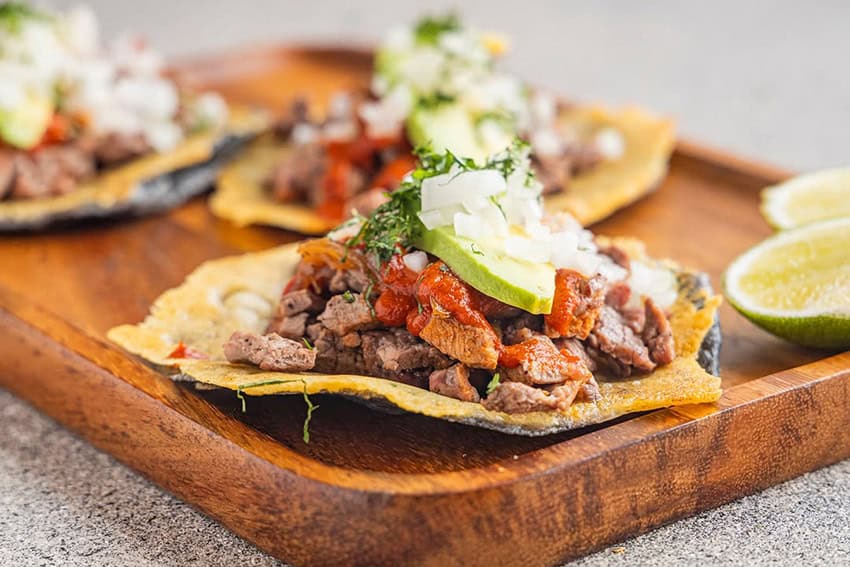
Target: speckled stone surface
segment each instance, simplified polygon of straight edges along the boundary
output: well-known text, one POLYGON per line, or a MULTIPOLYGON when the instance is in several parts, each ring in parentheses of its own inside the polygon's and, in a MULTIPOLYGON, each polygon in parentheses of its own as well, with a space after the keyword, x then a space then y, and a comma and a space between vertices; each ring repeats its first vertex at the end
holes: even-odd
MULTIPOLYGON (((722 0, 710 3, 597 1, 510 3, 469 0, 461 2, 437 2, 436 6, 463 5, 467 18, 481 27, 509 31, 516 46, 507 63, 529 79, 585 101, 638 102, 677 117, 683 132, 691 137, 798 170, 850 163, 850 80, 845 59, 850 51, 850 4, 837 0, 814 3, 722 0)), ((275 565, 279 563, 69 433, 8 393, 0 391, 0 565, 144 566, 163 565, 275 565)), ((850 563, 850 462, 843 462, 707 513, 668 526, 575 562, 583 566, 701 564, 780 564, 837 565, 850 563)), ((283 2, 271 0, 223 3, 157 0, 138 2, 97 0, 108 34, 123 29, 141 30, 172 56, 251 42, 302 39, 373 40, 389 25, 405 21, 419 10, 414 2, 283 2)))

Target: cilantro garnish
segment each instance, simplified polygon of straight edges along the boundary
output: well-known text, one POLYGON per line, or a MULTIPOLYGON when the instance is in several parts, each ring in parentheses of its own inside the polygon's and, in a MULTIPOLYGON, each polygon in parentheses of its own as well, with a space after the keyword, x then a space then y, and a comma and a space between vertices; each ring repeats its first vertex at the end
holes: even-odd
POLYGON ((303 385, 303 397, 307 406, 307 413, 303 425, 302 438, 305 444, 310 442, 309 425, 314 411, 321 406, 315 405, 309 397, 307 390, 307 382, 303 380, 270 380, 251 383, 238 386, 236 390, 236 396, 241 402, 242 413, 246 413, 246 400, 243 394, 244 390, 257 387, 295 382, 301 382, 303 385))
POLYGON ((346 290, 342 295, 343 300, 348 303, 354 303, 356 299, 350 290, 346 290))
POLYGON ((50 19, 48 15, 23 2, 8 2, 4 3, 0 3, 0 25, 5 26, 10 32, 15 33, 20 31, 25 20, 30 19, 34 19, 45 20, 50 19))
POLYGON ((461 22, 457 15, 453 13, 449 13, 443 16, 430 16, 420 19, 416 24, 414 28, 414 35, 417 43, 428 45, 435 45, 438 41, 441 35, 448 32, 461 30, 461 22))
POLYGON ((306 337, 302 337, 302 341, 306 347, 307 349, 312 350, 315 348, 306 337))
POLYGON ((479 249, 477 247, 475 242, 473 242, 470 247, 473 254, 475 255, 484 256, 484 253, 479 249))
POLYGON ((500 375, 497 371, 493 376, 491 380, 488 384, 486 390, 486 394, 489 396, 500 384, 500 375))
MULTIPOLYGON (((439 155, 428 148, 418 148, 415 152, 419 160, 419 165, 401 184, 397 190, 389 195, 389 200, 381 205, 368 217, 364 219, 357 234, 346 242, 347 247, 361 246, 367 254, 372 254, 381 265, 401 250, 412 246, 425 229, 418 217, 421 207, 421 186, 424 179, 448 173, 459 168, 464 171, 490 169, 498 171, 506 178, 526 163, 529 145, 517 138, 508 149, 491 157, 482 163, 476 163, 473 159, 459 157, 448 150, 439 155)), ((530 183, 533 179, 533 173, 526 181, 530 183)))

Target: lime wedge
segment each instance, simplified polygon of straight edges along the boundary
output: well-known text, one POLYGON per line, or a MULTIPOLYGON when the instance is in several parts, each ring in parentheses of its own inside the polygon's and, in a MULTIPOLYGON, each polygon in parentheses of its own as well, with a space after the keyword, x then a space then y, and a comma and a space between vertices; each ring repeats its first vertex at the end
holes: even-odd
POLYGON ((785 229, 797 227, 816 221, 839 217, 850 216, 850 168, 824 170, 799 176, 779 184, 766 188, 762 193, 761 211, 768 222, 777 229, 785 229))
POLYGON ((724 277, 725 292, 731 304, 746 317, 766 330, 788 340, 807 346, 832 349, 850 349, 850 217, 817 222, 798 228, 776 234, 742 254, 729 266, 724 277))

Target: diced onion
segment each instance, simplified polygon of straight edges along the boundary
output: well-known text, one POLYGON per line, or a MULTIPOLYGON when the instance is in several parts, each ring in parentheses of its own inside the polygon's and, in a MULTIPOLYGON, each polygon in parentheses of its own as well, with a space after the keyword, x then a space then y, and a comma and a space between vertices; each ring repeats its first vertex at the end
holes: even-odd
POLYGON ((536 263, 548 262, 551 255, 551 247, 549 243, 545 241, 537 241, 523 237, 511 236, 504 240, 505 251, 508 255, 518 259, 536 263))
POLYGON ((402 259, 406 267, 412 271, 418 273, 422 271, 428 265, 428 258, 426 253, 422 251, 414 251, 403 256, 402 259))
POLYGON ((612 160, 619 159, 625 153, 625 141, 622 134, 616 129, 608 127, 599 131, 594 138, 594 143, 599 152, 607 159, 612 160))
POLYGON ((456 235, 463 237, 469 238, 474 240, 480 238, 484 232, 484 228, 481 217, 474 215, 459 212, 454 214, 453 224, 456 235))
POLYGON ((452 172, 428 178, 422 181, 422 210, 427 211, 461 203, 475 195, 486 197, 504 192, 507 184, 499 171, 493 170, 473 170, 469 171, 452 172))

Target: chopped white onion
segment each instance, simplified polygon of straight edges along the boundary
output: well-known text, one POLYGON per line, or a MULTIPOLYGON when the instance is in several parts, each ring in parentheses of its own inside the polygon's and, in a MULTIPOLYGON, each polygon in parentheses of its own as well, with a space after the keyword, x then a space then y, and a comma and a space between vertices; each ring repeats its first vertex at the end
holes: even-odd
POLYGON ((594 136, 594 143, 599 152, 607 159, 612 160, 619 159, 625 153, 625 141, 623 135, 616 129, 609 127, 601 130, 594 136))
POLYGON ((463 203, 463 201, 475 195, 486 197, 504 192, 506 183, 500 172, 493 170, 478 170, 466 171, 462 170, 458 172, 452 171, 446 174, 436 176, 425 179, 422 183, 422 210, 426 211, 463 203))
POLYGON ((414 251, 403 256, 402 259, 407 268, 416 273, 420 272, 428 265, 428 258, 426 253, 422 251, 414 251))
POLYGON ((643 296, 650 297, 660 307, 665 309, 670 307, 676 300, 678 296, 678 287, 675 275, 671 270, 662 266, 651 266, 641 262, 632 260, 631 265, 631 273, 628 282, 632 289, 636 300, 643 296))
POLYGON ((551 254, 551 246, 548 241, 537 241, 527 238, 515 236, 510 236, 504 240, 505 251, 508 255, 521 260, 536 263, 543 263, 549 261, 551 254))
POLYGON ((463 237, 469 238, 474 240, 480 238, 484 233, 484 227, 480 216, 459 212, 454 214, 453 224, 456 235, 463 237))
POLYGON ((302 122, 295 125, 291 134, 291 139, 295 144, 302 145, 311 143, 317 141, 319 137, 319 131, 317 127, 311 124, 304 122, 302 122))

